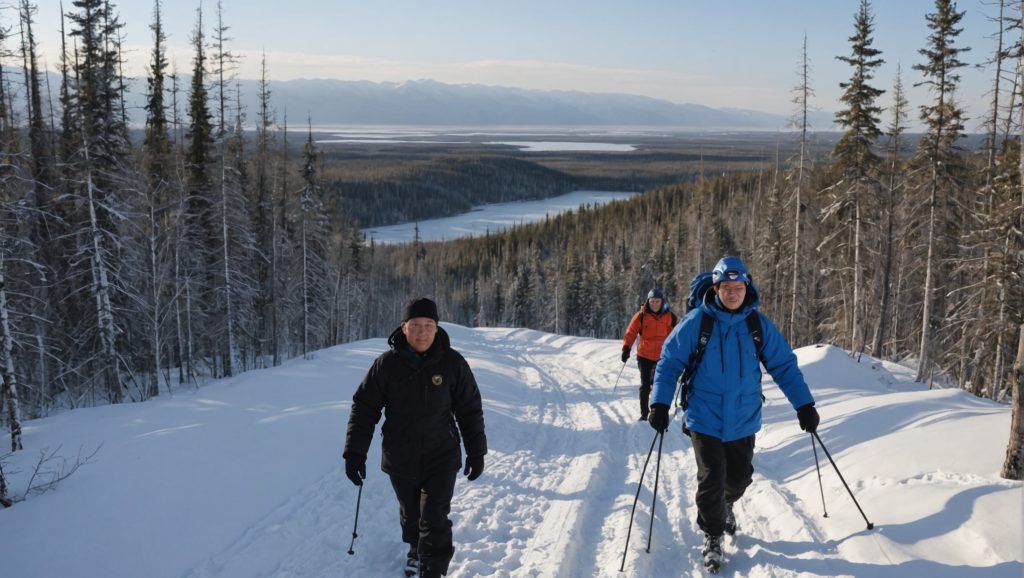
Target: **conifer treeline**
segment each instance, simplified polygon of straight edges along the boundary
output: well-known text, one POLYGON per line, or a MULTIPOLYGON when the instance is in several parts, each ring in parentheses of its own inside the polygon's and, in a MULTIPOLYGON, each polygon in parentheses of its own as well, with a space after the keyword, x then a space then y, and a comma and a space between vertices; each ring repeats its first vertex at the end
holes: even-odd
POLYGON ((255 139, 246 134, 248 121, 231 82, 234 59, 227 47, 220 3, 210 44, 200 8, 196 13, 189 87, 168 70, 160 1, 155 2, 151 27, 154 41, 147 72, 145 129, 142 143, 132 142, 125 105, 126 81, 122 74, 121 23, 109 0, 74 0, 65 12, 57 103, 46 100, 34 42, 35 8, 28 0, 20 0, 17 43, 2 31, 0 63, 19 62, 21 67, 0 66, 0 367, 4 421, 11 429, 13 450, 21 449, 20 420, 46 414, 51 408, 143 400, 175 386, 191 386, 206 378, 228 376, 365 335, 352 312, 361 309, 361 239, 322 190, 317 150, 309 133, 298 158, 288 158, 287 127, 277 131, 264 62, 255 139))

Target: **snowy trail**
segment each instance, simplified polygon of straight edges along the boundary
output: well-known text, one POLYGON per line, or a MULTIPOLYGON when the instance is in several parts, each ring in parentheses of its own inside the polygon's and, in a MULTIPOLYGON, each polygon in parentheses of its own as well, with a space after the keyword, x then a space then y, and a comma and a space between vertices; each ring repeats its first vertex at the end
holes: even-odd
MULTIPOLYGON (((62 444, 104 445, 103 456, 53 492, 0 512, 0 557, 15 575, 33 578, 79 575, 169 578, 400 578, 404 561, 396 501, 386 475, 380 471, 380 437, 371 445, 353 556, 349 555, 358 490, 344 477, 341 453, 351 397, 365 370, 386 345, 377 338, 320 351, 313 360, 299 360, 146 403, 84 409, 32 422, 26 439, 34 448, 15 456, 12 470, 31 471, 34 451, 62 444), (39 548, 58 549, 62 556, 42 555, 39 548)), ((1004 578, 1024 571, 1022 485, 996 477, 1003 451, 990 440, 1003 438, 1010 421, 1007 408, 955 390, 928 390, 910 380, 904 367, 873 361, 859 364, 839 349, 828 346, 803 348, 797 353, 822 414, 821 434, 875 528, 870 532, 822 452, 820 488, 809 436, 798 429, 793 410, 775 385, 765 379, 764 427, 756 439, 753 483, 736 507, 739 534, 725 539, 723 576, 760 578, 855 577, 1004 578)), ((473 329, 445 324, 455 347, 467 357, 481 387, 490 450, 483 476, 474 483, 459 475, 452 506, 456 551, 449 574, 453 578, 704 577, 700 556, 703 537, 695 522, 696 467, 689 440, 681 436, 676 415, 664 439, 653 533, 649 531, 657 453, 652 456, 639 497, 623 573, 619 572, 634 496, 655 432, 638 418, 638 370, 632 360, 613 389, 621 365, 618 341, 567 337, 520 329, 473 329)))
MULTIPOLYGON (((663 442, 656 509, 650 553, 646 553, 657 455, 656 445, 640 493, 623 572, 619 573, 633 499, 654 432, 638 420, 637 385, 640 377, 634 362, 627 365, 617 388, 612 389, 620 366, 617 343, 553 335, 526 330, 453 328, 453 343, 468 358, 483 392, 490 451, 484 476, 475 484, 459 478, 451 510, 457 551, 448 576, 455 578, 486 576, 519 578, 536 577, 705 576, 699 555, 704 536, 695 525, 696 468, 689 441, 680 435, 676 416, 663 442)), ((808 440, 795 427, 791 409, 777 388, 766 379, 766 424, 770 437, 758 436, 754 482, 736 509, 741 532, 725 541, 725 575, 773 578, 876 575, 878 567, 849 561, 847 540, 865 538, 853 551, 866 551, 895 565, 909 558, 900 545, 870 534, 837 539, 821 526, 819 492, 808 440), (791 481, 799 480, 800 496, 795 494, 791 481)), ((338 467, 315 484, 299 491, 238 538, 233 545, 186 574, 191 578, 274 576, 286 578, 400 576, 405 546, 400 542, 395 501, 386 478, 379 470, 379 441, 371 449, 354 556, 347 556, 356 493, 338 467)), ((846 529, 859 527, 834 480, 827 484, 833 511, 842 511, 846 529)), ((829 473, 822 453, 823 476, 829 473)))

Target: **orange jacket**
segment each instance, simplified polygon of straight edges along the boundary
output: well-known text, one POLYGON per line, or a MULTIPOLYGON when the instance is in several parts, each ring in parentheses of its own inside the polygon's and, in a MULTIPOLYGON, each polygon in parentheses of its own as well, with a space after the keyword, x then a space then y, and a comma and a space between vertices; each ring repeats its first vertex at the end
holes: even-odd
POLYGON ((631 348, 639 333, 640 338, 636 355, 649 360, 656 361, 660 358, 662 345, 676 323, 676 316, 669 310, 665 309, 659 313, 652 312, 646 302, 641 309, 633 316, 624 336, 623 349, 631 348))

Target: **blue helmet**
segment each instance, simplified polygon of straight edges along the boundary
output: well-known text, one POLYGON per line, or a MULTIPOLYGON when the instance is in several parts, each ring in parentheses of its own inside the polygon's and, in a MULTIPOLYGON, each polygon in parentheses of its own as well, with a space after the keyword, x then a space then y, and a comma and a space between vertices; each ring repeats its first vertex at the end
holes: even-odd
POLYGON ((659 288, 654 288, 650 290, 647 296, 647 300, 654 298, 662 299, 664 302, 665 298, 664 293, 659 288))
POLYGON ((731 256, 725 256, 715 266, 712 273, 712 281, 715 286, 723 281, 743 281, 747 286, 751 285, 752 281, 751 277, 742 261, 739 257, 731 256))

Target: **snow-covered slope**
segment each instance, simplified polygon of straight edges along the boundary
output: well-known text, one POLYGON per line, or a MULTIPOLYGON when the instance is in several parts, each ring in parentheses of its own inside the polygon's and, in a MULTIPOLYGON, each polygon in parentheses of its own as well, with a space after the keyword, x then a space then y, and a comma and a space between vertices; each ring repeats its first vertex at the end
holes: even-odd
MULTIPOLYGON (((6 458, 5 468, 16 493, 23 491, 40 451, 47 447, 69 458, 102 445, 94 460, 51 491, 0 511, 0 567, 4 576, 32 577, 399 577, 404 563, 396 503, 386 476, 379 471, 379 437, 369 457, 354 555, 349 557, 357 492, 344 475, 340 456, 351 396, 363 373, 386 345, 377 339, 330 348, 316 355, 145 403, 76 410, 27 424, 24 451, 6 458)), ((741 532, 726 541, 726 576, 1015 577, 1024 573, 1023 485, 998 478, 1009 427, 1009 409, 954 390, 925 390, 900 366, 867 360, 859 364, 833 347, 812 347, 797 351, 823 418, 819 432, 874 528, 871 532, 819 446, 821 490, 809 436, 798 429, 794 413, 776 387, 766 381, 765 429, 758 435, 754 483, 736 508, 741 532)), ((473 329, 443 324, 474 369, 483 393, 490 451, 484 476, 472 484, 460 476, 452 508, 457 550, 449 576, 700 576, 700 534, 694 522, 695 467, 689 442, 679 435, 677 417, 664 441, 653 535, 649 535, 653 470, 645 478, 623 572, 619 573, 633 498, 655 432, 638 419, 636 365, 628 364, 617 387, 619 342, 559 336, 521 329, 473 329)))

